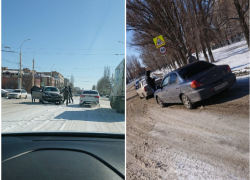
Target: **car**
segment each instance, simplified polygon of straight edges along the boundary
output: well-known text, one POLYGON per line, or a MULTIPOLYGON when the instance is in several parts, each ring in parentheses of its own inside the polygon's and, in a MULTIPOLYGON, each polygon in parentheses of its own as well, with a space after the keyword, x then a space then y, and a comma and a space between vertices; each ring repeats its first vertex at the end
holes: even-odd
POLYGON ((1 97, 7 97, 8 93, 9 93, 7 90, 1 89, 1 97))
POLYGON ((2 133, 2 149, 1 153, 2 163, 2 167, 1 171, 2 175, 2 179, 16 179, 20 180, 31 179, 37 180, 50 179, 58 179, 62 180, 71 179, 83 179, 88 180, 93 179, 97 180, 110 179, 125 179, 125 134, 74 132, 43 132, 15 133, 2 133))
POLYGON ((8 93, 7 98, 8 96, 8 99, 14 98, 19 99, 23 98, 27 99, 27 95, 28 95, 26 90, 22 89, 16 89, 12 92, 8 93))
POLYGON ((134 85, 136 90, 137 88, 138 90, 139 81, 140 80, 136 81, 134 85))
POLYGON ((93 106, 91 105, 96 105, 100 106, 100 100, 99 102, 100 97, 99 92, 95 90, 84 90, 82 94, 80 96, 80 100, 79 102, 80 106, 88 105, 93 106))
MULTIPOLYGON (((148 99, 148 97, 154 94, 154 91, 152 89, 147 83, 145 79, 141 79, 143 80, 139 81, 137 91, 136 89, 137 93, 137 94, 140 98, 140 99, 144 98, 148 99)), ((159 78, 155 80, 156 87, 157 86, 159 86, 161 82, 161 79, 159 78)))
POLYGON ((194 107, 194 103, 198 102, 211 97, 219 93, 228 89, 236 83, 236 76, 232 73, 229 65, 216 65, 203 61, 197 61, 199 62, 194 62, 177 69, 165 75, 161 84, 157 89, 157 90, 154 94, 156 101, 161 107, 165 107, 166 103, 183 103, 187 109, 191 109, 194 107))
POLYGON ((51 103, 62 104, 63 98, 63 97, 60 93, 59 89, 57 87, 51 86, 45 86, 41 89, 39 88, 35 88, 32 92, 32 98, 35 99, 39 99, 39 102, 43 103, 47 102, 51 103))

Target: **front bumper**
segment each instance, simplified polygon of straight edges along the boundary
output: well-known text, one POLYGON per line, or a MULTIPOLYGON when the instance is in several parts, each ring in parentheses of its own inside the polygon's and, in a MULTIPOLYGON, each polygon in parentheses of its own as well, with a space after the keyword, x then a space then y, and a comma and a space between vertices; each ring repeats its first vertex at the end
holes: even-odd
POLYGON ((61 97, 55 97, 47 96, 43 96, 43 100, 49 102, 58 102, 63 101, 63 98, 61 97))
POLYGON ((187 97, 188 96, 192 103, 194 103, 203 100, 207 99, 219 93, 232 86, 236 83, 236 78, 234 74, 232 74, 220 80, 218 83, 210 85, 198 90, 195 90, 189 93, 186 93, 187 97), (220 89, 215 91, 214 88, 215 87, 225 82, 226 82, 227 80, 228 84, 220 89))
POLYGON ((18 98, 20 96, 18 95, 13 95, 9 94, 8 97, 9 98, 18 98))

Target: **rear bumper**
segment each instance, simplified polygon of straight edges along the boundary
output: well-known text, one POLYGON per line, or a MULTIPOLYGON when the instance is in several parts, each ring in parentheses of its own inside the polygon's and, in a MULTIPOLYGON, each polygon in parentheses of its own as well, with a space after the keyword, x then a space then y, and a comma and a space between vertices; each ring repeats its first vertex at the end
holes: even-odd
POLYGON ((211 97, 221 92, 230 87, 236 83, 236 78, 234 74, 230 74, 230 75, 220 80, 218 83, 207 86, 204 88, 198 90, 192 91, 194 92, 186 93, 187 97, 188 96, 192 103, 194 103, 211 97), (214 87, 219 85, 225 82, 226 82, 227 80, 228 84, 222 88, 216 91, 215 92, 214 87))
POLYGON ((93 104, 98 105, 99 103, 99 101, 81 101, 80 99, 80 105, 92 105, 93 104))

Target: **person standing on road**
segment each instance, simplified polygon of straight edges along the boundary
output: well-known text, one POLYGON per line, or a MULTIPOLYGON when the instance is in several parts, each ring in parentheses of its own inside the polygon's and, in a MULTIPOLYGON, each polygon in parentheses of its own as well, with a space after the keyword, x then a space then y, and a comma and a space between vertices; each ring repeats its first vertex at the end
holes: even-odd
POLYGON ((32 104, 34 102, 35 104, 35 99, 33 99, 32 92, 33 90, 34 92, 35 86, 33 86, 30 91, 31 92, 32 104))
POLYGON ((156 90, 155 83, 155 79, 150 77, 150 71, 148 71, 150 70, 146 71, 146 75, 145 79, 147 83, 151 88, 153 91, 154 93, 156 90))
POLYGON ((72 100, 72 103, 73 103, 73 98, 72 98, 72 90, 70 86, 68 86, 68 89, 69 89, 69 103, 71 103, 72 100), (70 100, 71 100, 71 101, 70 100))
POLYGON ((66 99, 66 105, 68 105, 69 91, 66 85, 65 88, 62 90, 61 95, 63 93, 64 98, 63 102, 63 104, 66 99))
POLYGON ((189 51, 186 55, 187 59, 187 64, 191 64, 190 63, 198 61, 193 55, 192 57, 192 55, 189 51))

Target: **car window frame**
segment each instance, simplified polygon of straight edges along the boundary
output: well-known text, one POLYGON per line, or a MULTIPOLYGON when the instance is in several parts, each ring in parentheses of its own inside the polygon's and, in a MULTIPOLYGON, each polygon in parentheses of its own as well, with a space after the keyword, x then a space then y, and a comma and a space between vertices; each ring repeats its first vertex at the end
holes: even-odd
POLYGON ((164 87, 169 86, 170 76, 171 75, 169 75, 165 77, 162 82, 161 87, 164 87), (165 85, 163 85, 164 82, 166 78, 169 78, 168 83, 165 85))
POLYGON ((168 77, 170 77, 169 80, 169 85, 179 84, 179 82, 178 75, 175 73, 172 74, 168 77), (176 77, 176 81, 174 83, 170 83, 171 77, 172 76, 175 75, 176 77))

